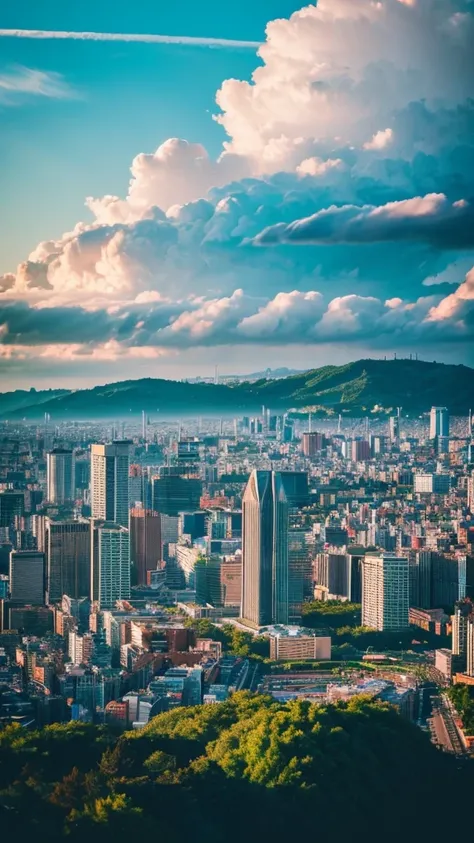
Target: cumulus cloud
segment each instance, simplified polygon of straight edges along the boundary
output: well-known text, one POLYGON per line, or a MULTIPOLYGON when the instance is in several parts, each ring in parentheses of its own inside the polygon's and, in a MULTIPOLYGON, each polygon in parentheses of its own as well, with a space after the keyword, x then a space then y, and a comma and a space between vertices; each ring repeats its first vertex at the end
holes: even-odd
POLYGON ((278 243, 314 244, 336 243, 361 244, 398 240, 419 240, 444 249, 474 248, 474 207, 464 199, 451 203, 444 194, 430 194, 423 197, 416 197, 379 206, 332 206, 304 219, 297 220, 288 225, 278 224, 266 229, 253 240, 258 245, 270 245, 278 243))
POLYGON ((270 22, 251 81, 225 80, 217 94, 218 120, 228 137, 216 161, 200 143, 173 138, 133 159, 128 194, 86 198, 89 217, 61 237, 39 243, 16 269, 0 277, 0 345, 4 358, 44 357, 50 360, 112 360, 123 356, 146 360, 188 348, 238 344, 311 344, 337 342, 394 347, 408 343, 452 343, 473 338, 473 281, 474 111, 473 12, 468 0, 320 0, 285 19, 270 22))

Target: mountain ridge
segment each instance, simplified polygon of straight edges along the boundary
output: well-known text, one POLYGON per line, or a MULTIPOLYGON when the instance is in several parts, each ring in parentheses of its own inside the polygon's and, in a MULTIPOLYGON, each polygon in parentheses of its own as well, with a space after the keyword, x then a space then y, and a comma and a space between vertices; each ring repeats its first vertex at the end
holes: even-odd
POLYGON ((405 359, 385 360, 367 358, 339 366, 328 365, 279 378, 244 381, 234 385, 201 383, 150 378, 121 381, 80 390, 20 391, 0 394, 0 419, 38 419, 49 413, 52 419, 78 419, 115 418, 119 415, 139 414, 143 410, 152 415, 194 415, 204 413, 243 413, 260 411, 263 404, 275 411, 311 409, 316 413, 333 414, 341 412, 352 415, 388 412, 402 406, 404 412, 417 414, 427 411, 434 404, 446 405, 453 415, 467 415, 470 407, 474 407, 474 369, 467 366, 405 359))

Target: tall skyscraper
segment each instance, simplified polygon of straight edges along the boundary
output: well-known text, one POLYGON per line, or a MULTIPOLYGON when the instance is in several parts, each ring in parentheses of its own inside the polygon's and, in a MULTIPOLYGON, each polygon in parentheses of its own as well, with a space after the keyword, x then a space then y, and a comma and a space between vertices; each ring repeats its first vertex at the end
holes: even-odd
POLYGON ((289 623, 301 624, 302 608, 303 602, 312 596, 313 586, 313 576, 310 539, 313 535, 307 530, 296 528, 288 530, 288 590, 289 612, 289 623))
POLYGON ((91 598, 99 603, 101 609, 110 609, 114 608, 116 601, 130 598, 130 539, 129 530, 119 524, 106 521, 95 521, 92 525, 91 598))
POLYGON ((242 498, 243 524, 243 545, 242 616, 258 626, 288 622, 288 505, 281 478, 277 472, 253 470, 242 498))
POLYGON ((46 555, 47 559, 46 586, 49 603, 59 601, 64 594, 76 599, 89 596, 90 590, 91 562, 91 540, 90 535, 91 527, 89 521, 52 521, 48 519, 46 526, 46 555))
POLYGON ((23 604, 40 605, 44 604, 44 578, 45 558, 43 553, 35 551, 11 551, 9 569, 10 591, 10 598, 12 602, 23 604))
POLYGON ((370 627, 381 631, 402 629, 408 627, 409 601, 409 563, 407 558, 384 553, 380 555, 366 555, 362 563, 362 625, 370 627))
POLYGON ((13 525, 16 517, 20 517, 24 515, 25 507, 25 497, 24 492, 7 490, 7 491, 0 491, 0 527, 7 528, 13 525))
POLYGON ((430 414, 430 439, 434 439, 438 437, 449 437, 449 413, 447 407, 432 407, 430 414))
POLYGON ((91 501, 92 517, 115 523, 129 529, 129 487, 130 441, 115 441, 111 444, 91 444, 91 501))
POLYGON ((138 507, 131 510, 130 527, 130 557, 135 570, 137 585, 147 585, 147 571, 156 570, 158 563, 162 559, 161 536, 161 518, 157 512, 138 507))
POLYGON ((56 448, 47 454, 47 500, 52 503, 61 504, 74 499, 75 495, 75 480, 74 457, 72 450, 60 448, 56 448))
POLYGON ((400 420, 398 415, 396 416, 391 416, 389 419, 389 427, 390 441, 392 445, 398 446, 400 439, 400 420))

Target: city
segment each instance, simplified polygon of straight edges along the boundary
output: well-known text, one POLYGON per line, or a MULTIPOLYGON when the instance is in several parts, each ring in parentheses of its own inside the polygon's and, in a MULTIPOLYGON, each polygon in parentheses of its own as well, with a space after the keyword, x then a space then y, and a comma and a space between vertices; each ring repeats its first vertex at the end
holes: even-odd
POLYGON ((447 752, 470 755, 474 740, 474 546, 474 443, 471 417, 450 419, 448 408, 434 407, 423 418, 328 419, 275 414, 263 406, 259 417, 154 421, 144 414, 136 423, 2 423, 0 430, 1 627, 0 638, 0 721, 32 727, 75 720, 141 730, 155 715, 177 707, 223 701, 240 689, 269 694, 277 700, 331 701, 361 693, 392 702, 447 752))
POLYGON ((8 843, 128 843, 137 839, 170 843, 341 843, 446 841, 470 826, 474 758, 474 0, 205 0, 201 2, 23 0, 0 5, 0 827, 8 843))

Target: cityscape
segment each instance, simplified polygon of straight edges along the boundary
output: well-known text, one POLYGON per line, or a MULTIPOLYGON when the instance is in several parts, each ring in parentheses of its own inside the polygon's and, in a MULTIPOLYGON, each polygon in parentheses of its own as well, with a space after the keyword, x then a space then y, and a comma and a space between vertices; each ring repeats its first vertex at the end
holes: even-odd
POLYGON ((7 843, 128 843, 137 839, 170 843, 340 843, 448 841, 470 828, 474 770, 474 0, 242 0, 238 3, 102 0, 98 3, 23 0, 0 7, 0 828, 7 843))

